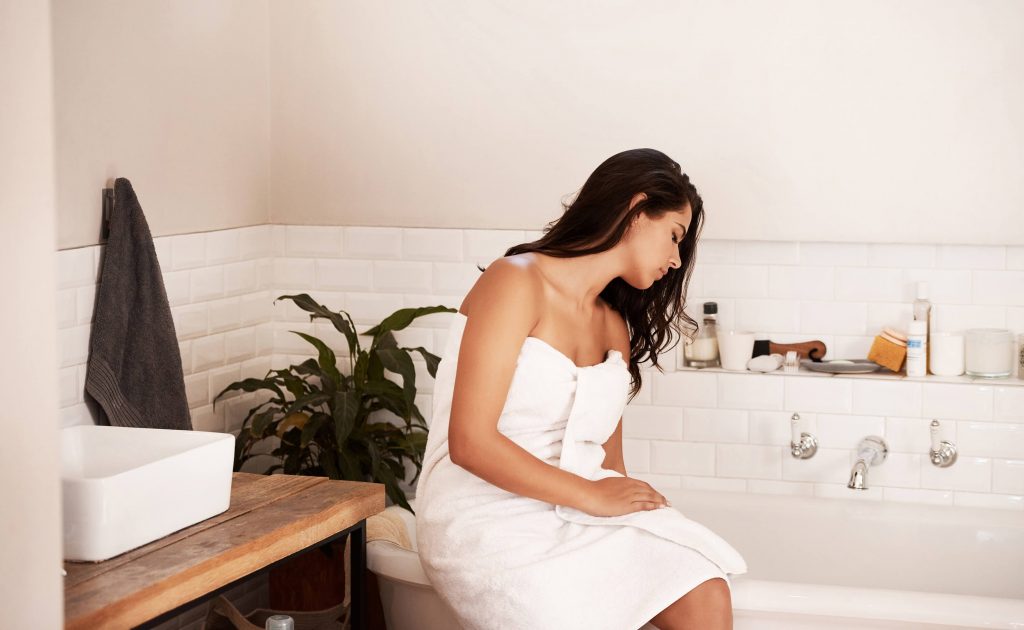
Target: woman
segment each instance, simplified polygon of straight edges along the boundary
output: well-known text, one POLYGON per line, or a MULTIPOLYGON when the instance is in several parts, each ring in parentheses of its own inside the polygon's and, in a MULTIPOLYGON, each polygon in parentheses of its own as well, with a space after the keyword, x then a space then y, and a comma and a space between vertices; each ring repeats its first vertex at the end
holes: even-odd
POLYGON ((647 360, 658 367, 657 354, 672 346, 682 319, 691 335, 697 324, 682 311, 703 216, 702 200, 678 164, 657 150, 637 149, 613 155, 591 174, 573 202, 538 241, 512 247, 483 273, 455 313, 435 381, 432 422, 416 496, 417 535, 421 561, 430 581, 467 629, 584 629, 635 630, 649 621, 661 630, 684 628, 732 628, 729 576, 746 572, 744 559, 722 538, 668 506, 665 498, 647 483, 627 477, 622 454, 621 410, 641 386, 640 362, 647 360))

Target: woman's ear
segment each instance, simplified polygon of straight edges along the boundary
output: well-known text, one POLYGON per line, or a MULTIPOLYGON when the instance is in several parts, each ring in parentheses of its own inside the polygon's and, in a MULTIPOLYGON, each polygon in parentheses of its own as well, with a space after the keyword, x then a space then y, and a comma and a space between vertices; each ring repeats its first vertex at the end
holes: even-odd
POLYGON ((629 210, 631 210, 639 203, 647 199, 646 193, 641 192, 636 194, 632 197, 629 207, 629 210))

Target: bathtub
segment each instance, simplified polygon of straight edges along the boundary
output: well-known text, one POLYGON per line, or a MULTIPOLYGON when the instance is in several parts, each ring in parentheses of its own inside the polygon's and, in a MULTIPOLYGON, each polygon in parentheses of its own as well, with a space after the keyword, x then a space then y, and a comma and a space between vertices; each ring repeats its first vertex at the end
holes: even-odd
POLYGON ((1024 628, 1024 512, 1005 510, 894 503, 856 498, 840 499, 713 492, 669 489, 660 490, 679 511, 721 535, 743 554, 749 572, 732 580, 735 630, 923 628, 1024 628))
MULTIPOLYGON (((1024 629, 1024 513, 1019 511, 893 503, 862 499, 838 499, 659 489, 680 512, 714 530, 740 551, 747 561, 749 572, 732 579, 734 630, 827 630, 988 628, 1024 629)), ((368 543, 368 566, 378 577, 389 630, 455 630, 459 626, 432 590, 415 555, 384 542, 368 543)), ((392 505, 386 509, 400 511, 413 535, 415 517, 404 509, 392 505)), ((642 630, 654 630, 649 623, 642 630)))

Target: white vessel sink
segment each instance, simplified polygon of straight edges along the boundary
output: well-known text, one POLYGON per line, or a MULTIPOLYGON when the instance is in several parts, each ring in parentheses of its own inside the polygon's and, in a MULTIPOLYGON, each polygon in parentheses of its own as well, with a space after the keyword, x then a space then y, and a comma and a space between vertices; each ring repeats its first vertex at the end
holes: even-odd
POLYGON ((229 506, 233 464, 234 436, 225 433, 86 425, 61 429, 64 560, 101 561, 133 549, 227 510, 229 506))

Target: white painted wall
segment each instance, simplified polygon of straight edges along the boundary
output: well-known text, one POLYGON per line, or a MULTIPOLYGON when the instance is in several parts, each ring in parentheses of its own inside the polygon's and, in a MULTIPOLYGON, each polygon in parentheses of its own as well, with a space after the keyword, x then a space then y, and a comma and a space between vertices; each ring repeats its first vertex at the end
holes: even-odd
POLYGON ((6 270, 0 319, 0 400, 4 401, 0 417, 0 507, 3 532, 0 541, 0 609, 5 627, 50 630, 63 626, 61 515, 59 483, 56 354, 54 287, 56 282, 51 51, 50 46, 50 5, 44 1, 0 1, 0 84, 5 92, 0 102, 0 269, 6 270))
POLYGON ((621 150, 644 146, 660 148, 681 163, 703 194, 708 214, 707 237, 725 239, 1002 244, 1024 244, 1024 81, 1024 4, 1015 0, 822 2, 818 0, 703 2, 475 2, 468 0, 369 2, 295 2, 271 0, 272 223, 537 229, 560 214, 560 199, 575 192, 600 161, 621 150))
POLYGON ((269 0, 203 2, 54 0, 53 8, 59 240, 61 249, 99 242, 99 189, 117 175, 132 178, 157 237, 264 223, 541 229, 600 162, 617 151, 642 146, 659 148, 682 163, 706 199, 709 238, 745 240, 1024 244, 1024 182, 1024 83, 1024 4, 1014 0, 821 2, 813 0, 630 3, 565 0, 555 3, 397 0, 389 3, 269 0))
POLYGON ((100 241, 101 189, 112 185, 116 176, 131 179, 154 235, 179 234, 266 223, 269 180, 268 11, 266 0, 169 1, 165 0, 53 0, 54 95, 56 118, 57 201, 59 214, 59 248, 96 244, 100 241))

